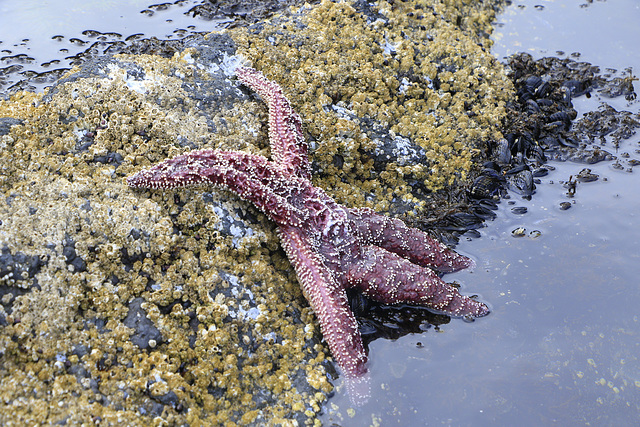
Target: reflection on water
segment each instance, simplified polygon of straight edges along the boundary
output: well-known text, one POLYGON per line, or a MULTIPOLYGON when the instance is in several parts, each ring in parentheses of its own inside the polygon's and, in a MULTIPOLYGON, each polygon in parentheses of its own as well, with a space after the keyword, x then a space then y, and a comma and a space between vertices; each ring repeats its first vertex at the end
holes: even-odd
MULTIPOLYGON (((181 39, 189 34, 212 31, 223 21, 204 21, 187 12, 202 0, 184 0, 166 3, 143 0, 122 1, 110 0, 23 0, 0 2, 0 93, 21 79, 35 74, 72 66, 78 64, 79 56, 89 48, 94 47, 94 54, 100 54, 109 46, 137 38, 181 39)), ((52 84, 48 83, 33 86, 39 89, 52 84)))
POLYGON ((499 20, 494 37, 495 43, 493 49, 498 59, 518 52, 527 52, 537 57, 546 56, 556 56, 557 50, 567 54, 579 53, 581 59, 601 66, 622 69, 634 64, 627 63, 630 58, 640 58, 640 45, 636 43, 640 16, 640 3, 636 0, 514 0, 499 20))
MULTIPOLYGON (((365 407, 349 410, 349 400, 339 392, 328 406, 324 420, 341 425, 526 425, 629 425, 637 420, 640 409, 640 260, 640 214, 639 173, 616 169, 610 161, 588 166, 599 178, 594 182, 578 182, 574 197, 569 197, 564 183, 584 169, 585 164, 550 162, 555 169, 543 178, 530 202, 515 195, 500 203, 497 219, 482 229, 480 239, 464 240, 456 248, 478 260, 477 270, 446 276, 463 284, 462 293, 478 295, 492 306, 492 314, 469 325, 458 321, 395 341, 378 340, 369 345, 374 396, 365 407), (512 231, 520 227, 526 230, 523 237, 514 237, 512 231), (516 214, 512 207, 527 207, 527 214, 516 214), (561 202, 570 202, 568 210, 560 209, 561 202)), ((640 6, 636 1, 598 2, 535 1, 515 1, 500 19, 494 51, 499 58, 523 50, 537 58, 563 52, 604 67, 640 69, 640 48, 637 44, 640 6)), ((580 114, 597 108, 600 101, 607 101, 619 109, 640 112, 638 101, 598 99, 598 95, 573 102, 580 114)), ((616 151, 610 144, 605 148, 617 155, 639 158, 640 138, 635 135, 616 151)))

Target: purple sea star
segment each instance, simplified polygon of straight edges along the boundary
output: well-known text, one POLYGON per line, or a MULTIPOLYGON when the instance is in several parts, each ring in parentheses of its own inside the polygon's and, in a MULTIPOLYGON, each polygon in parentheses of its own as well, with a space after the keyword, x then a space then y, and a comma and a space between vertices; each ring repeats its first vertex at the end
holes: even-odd
POLYGON ((211 184, 227 188, 255 205, 277 224, 282 245, 296 273, 305 295, 318 318, 323 335, 338 365, 348 379, 361 378, 367 371, 366 356, 357 322, 349 307, 346 292, 348 288, 357 288, 370 298, 386 304, 408 303, 422 305, 437 312, 457 317, 477 317, 486 315, 489 311, 486 305, 460 294, 457 289, 444 282, 432 269, 445 273, 473 266, 472 260, 449 249, 420 230, 406 226, 402 221, 384 216, 365 208, 350 209, 337 203, 321 189, 311 183, 311 171, 307 153, 308 148, 301 129, 301 119, 293 110, 279 85, 266 79, 259 71, 242 66, 235 71, 239 80, 259 94, 269 107, 269 134, 272 162, 262 156, 233 151, 201 150, 178 156, 132 175, 127 180, 129 186, 166 189, 185 186, 211 184))

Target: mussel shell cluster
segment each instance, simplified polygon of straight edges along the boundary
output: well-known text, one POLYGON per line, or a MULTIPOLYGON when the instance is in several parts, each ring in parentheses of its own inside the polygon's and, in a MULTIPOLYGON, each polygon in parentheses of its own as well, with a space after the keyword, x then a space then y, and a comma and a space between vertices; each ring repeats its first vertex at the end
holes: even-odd
POLYGON ((469 194, 471 200, 494 199, 504 197, 509 190, 527 199, 534 193, 537 178, 546 174, 545 162, 550 159, 594 163, 615 158, 610 152, 594 143, 603 133, 613 137, 614 141, 631 136, 640 125, 640 118, 630 116, 625 112, 619 112, 605 104, 596 112, 589 113, 579 120, 572 102, 575 97, 588 96, 597 91, 605 96, 618 95, 630 99, 635 98, 633 78, 623 79, 599 74, 599 69, 591 64, 570 59, 546 58, 535 60, 529 54, 521 53, 509 58, 508 65, 517 96, 508 106, 509 112, 501 140, 489 144, 487 155, 491 160, 484 163, 483 168, 472 184, 469 194))

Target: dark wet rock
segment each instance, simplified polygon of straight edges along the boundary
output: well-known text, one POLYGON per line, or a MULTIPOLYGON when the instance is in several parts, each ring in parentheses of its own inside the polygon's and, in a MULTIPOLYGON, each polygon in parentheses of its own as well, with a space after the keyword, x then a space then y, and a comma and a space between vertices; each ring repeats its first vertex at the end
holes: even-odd
POLYGON ((119 153, 110 153, 103 155, 94 157, 93 161, 98 163, 116 165, 114 166, 118 166, 121 164, 123 160, 123 156, 119 153))
POLYGON ((179 403, 179 398, 173 390, 172 390, 164 394, 158 396, 154 395, 151 396, 153 400, 162 405, 168 405, 175 409, 179 403))
MULTIPOLYGON (((124 268, 127 271, 131 271, 135 263, 136 262, 145 260, 146 254, 141 252, 139 253, 134 253, 127 248, 123 247, 120 252, 120 258, 124 268)), ((133 232, 138 230, 132 230, 130 234, 137 235, 133 232)), ((148 239, 148 235, 144 237, 148 239)))
POLYGON ((3 246, 0 252, 0 284, 34 280, 35 275, 40 271, 42 266, 46 264, 46 258, 37 256, 30 256, 18 251, 13 253, 7 246, 3 246))
POLYGON ((94 328, 101 334, 108 332, 111 332, 109 331, 111 330, 106 328, 106 323, 107 323, 104 319, 96 318, 89 318, 84 321, 84 324, 86 328, 94 328))
POLYGON ((146 301, 141 297, 133 299, 128 305, 129 311, 123 322, 124 325, 134 330, 130 340, 141 349, 149 350, 162 343, 163 339, 161 332, 158 329, 148 317, 146 311, 140 306, 146 301))
POLYGON ((576 176, 576 179, 581 182, 592 182, 598 180, 599 176, 600 175, 591 172, 591 169, 587 168, 583 168, 576 176))
MULTIPOLYGON (((9 286, 5 284, 0 284, 0 300, 5 312, 8 314, 11 314, 13 309, 12 307, 15 300, 17 296, 23 295, 30 291, 30 289, 26 289, 20 288, 13 286, 9 286)), ((3 316, 0 322, 6 325, 6 320, 3 316)))
POLYGON ((95 393, 99 392, 98 382, 92 378, 90 372, 81 364, 74 364, 68 369, 68 373, 69 373, 75 376, 79 384, 80 384, 84 387, 91 389, 95 393))
MULTIPOLYGON (((36 84, 52 85, 65 75, 71 66, 79 66, 100 60, 100 58, 118 54, 150 54, 170 58, 176 53, 182 51, 196 38, 210 31, 199 32, 182 29, 175 33, 183 38, 162 40, 155 37, 145 37, 140 34, 129 35, 123 40, 122 35, 91 30, 85 31, 82 35, 101 39, 87 45, 87 49, 72 56, 65 57, 63 63, 70 65, 42 72, 31 71, 25 68, 31 58, 25 56, 21 63, 10 65, 1 69, 0 90, 11 94, 21 90, 35 91, 36 84)), ((286 0, 214 1, 204 0, 184 13, 198 20, 217 20, 216 25, 230 27, 245 26, 267 18, 291 5, 301 5, 307 2, 300 0, 286 0)), ((160 3, 140 12, 150 14, 165 7, 170 3, 160 3)), ((0 137, 2 134, 2 128, 0 124, 0 137)), ((311 1, 307 3, 317 3, 317 1, 311 1)))
POLYGON ((156 417, 160 416, 164 410, 164 406, 162 403, 154 401, 149 401, 145 404, 141 405, 138 412, 142 415, 150 415, 156 417))
POLYGON ((427 153, 424 149, 407 138, 396 136, 395 139, 383 138, 375 140, 377 146, 375 151, 371 154, 374 160, 374 166, 376 170, 384 170, 385 166, 390 163, 396 163, 400 166, 419 163, 423 160, 427 153))
POLYGON ((559 205, 561 210, 566 210, 570 208, 572 206, 570 202, 568 202, 564 201, 566 202, 561 202, 559 205))
POLYGON ((240 240, 246 237, 252 236, 255 232, 250 228, 246 227, 244 221, 256 221, 256 217, 251 210, 245 210, 237 209, 233 211, 229 211, 212 193, 207 192, 203 192, 202 197, 205 202, 210 205, 220 220, 214 227, 226 235, 232 236, 232 244, 236 247, 240 244, 240 240))
POLYGON ((275 13, 290 6, 303 3, 299 0, 229 0, 215 1, 209 0, 193 7, 186 13, 203 19, 210 20, 222 17, 226 17, 234 20, 236 26, 244 23, 253 23, 270 17, 275 13))
POLYGON ((78 344, 78 345, 73 346, 72 353, 80 358, 90 353, 90 348, 87 346, 82 344, 78 344))
MULTIPOLYGON (((7 246, 3 246, 0 252, 0 302, 6 314, 11 314, 13 310, 13 305, 16 300, 16 298, 40 287, 35 276, 46 263, 46 259, 36 256, 30 256, 20 252, 12 253, 7 246)), ((4 315, 0 313, 0 325, 6 325, 7 321, 4 315)))
POLYGON ((66 259, 67 264, 74 269, 75 272, 79 272, 86 271, 86 263, 77 253, 75 249, 75 242, 68 237, 64 240, 63 251, 63 255, 66 259))
POLYGON ((22 124, 22 121, 20 120, 9 117, 3 117, 1 118, 0 119, 0 136, 7 135, 9 132, 11 127, 17 125, 22 124))
MULTIPOLYGON (((62 85, 69 82, 74 82, 78 80, 95 77, 100 78, 105 78, 108 76, 109 64, 115 61, 111 56, 97 58, 93 61, 84 65, 77 73, 73 73, 67 77, 57 80, 48 93, 43 96, 42 102, 50 102, 53 97, 58 93, 58 88, 62 85)), ((67 122, 71 121, 68 117, 67 122)))

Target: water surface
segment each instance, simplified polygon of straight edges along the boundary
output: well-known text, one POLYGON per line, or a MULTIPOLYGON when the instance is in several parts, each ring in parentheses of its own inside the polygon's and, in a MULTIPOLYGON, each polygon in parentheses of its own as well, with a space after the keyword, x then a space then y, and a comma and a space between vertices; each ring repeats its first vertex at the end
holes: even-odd
MULTIPOLYGON (((197 32, 210 32, 227 20, 207 21, 193 16, 188 10, 203 2, 199 0, 183 0, 165 3, 146 0, 117 1, 113 0, 16 0, 0 2, 0 93, 26 76, 69 67, 80 63, 83 52, 92 47, 98 55, 112 44, 125 42, 140 38, 179 39, 197 32)), ((52 84, 47 78, 46 82, 33 85, 38 91, 52 84)))

